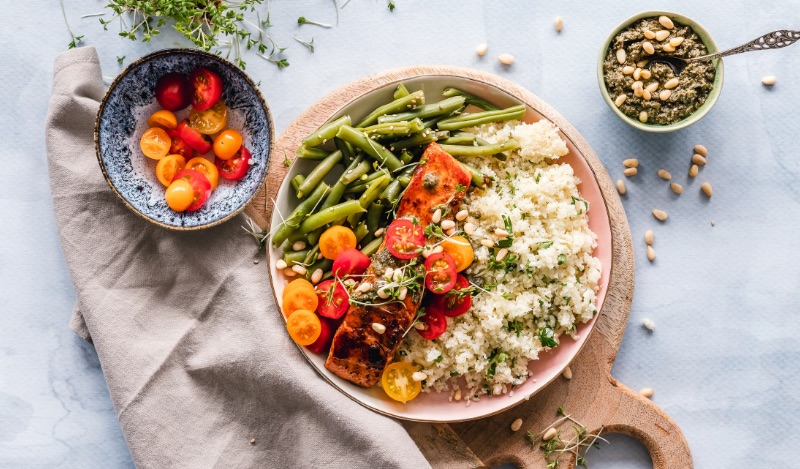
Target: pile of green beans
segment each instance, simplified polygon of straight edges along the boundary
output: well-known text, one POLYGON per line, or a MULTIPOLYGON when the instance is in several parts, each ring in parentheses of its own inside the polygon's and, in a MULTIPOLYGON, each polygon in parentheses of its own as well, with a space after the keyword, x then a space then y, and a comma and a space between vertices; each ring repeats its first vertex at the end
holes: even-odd
MULTIPOLYGON (((319 242, 321 234, 330 226, 343 225, 353 230, 361 251, 368 255, 376 253, 384 240, 380 231, 388 225, 428 143, 439 142, 443 149, 459 160, 464 157, 489 156, 505 160, 506 153, 520 147, 514 139, 502 144, 492 144, 469 132, 470 128, 489 123, 520 119, 526 114, 524 104, 502 109, 479 97, 455 88, 445 88, 441 101, 426 103, 425 93, 421 90, 411 92, 401 83, 393 93, 393 100, 375 109, 355 124, 349 115, 342 116, 325 124, 304 139, 296 152, 297 158, 318 162, 308 174, 297 174, 291 181, 291 186, 299 202, 296 207, 272 233, 272 246, 285 250, 282 258, 289 267, 301 264, 305 269, 305 278, 311 278, 315 271, 322 269, 324 278, 331 278, 332 261, 321 257, 319 242), (338 166, 345 169, 332 186, 324 181, 338 166), (464 113, 468 105, 480 108, 481 112, 464 113)), ((481 172, 461 161, 464 168, 472 174, 472 186, 484 187, 489 181, 481 172)))

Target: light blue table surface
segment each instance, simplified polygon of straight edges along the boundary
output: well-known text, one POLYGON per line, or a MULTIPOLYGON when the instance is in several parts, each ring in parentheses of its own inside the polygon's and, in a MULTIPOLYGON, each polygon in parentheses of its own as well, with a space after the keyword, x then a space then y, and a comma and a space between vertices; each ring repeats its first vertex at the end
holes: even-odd
MULTIPOLYGON (((675 134, 655 135, 632 129, 615 117, 600 98, 595 72, 598 47, 616 23, 641 10, 665 5, 646 1, 584 2, 440 1, 396 0, 397 10, 389 13, 384 0, 354 0, 341 11, 338 28, 297 27, 297 16, 335 23, 332 1, 273 1, 271 34, 286 50, 291 65, 283 71, 249 53, 247 71, 260 83, 280 132, 308 106, 327 93, 364 75, 402 66, 432 64, 467 66, 502 75, 525 86, 559 110, 591 144, 615 180, 622 177, 622 159, 638 157, 641 174, 626 180, 629 194, 623 198, 636 248, 636 289, 630 321, 612 374, 631 388, 654 387, 654 401, 679 423, 690 445, 698 468, 797 467, 796 442, 800 412, 800 324, 800 263, 800 118, 800 47, 726 58, 724 91, 715 108, 699 123, 675 134), (709 147, 709 163, 693 181, 687 178, 691 149, 698 142, 709 147), (658 260, 650 264, 645 257, 643 233, 653 228, 658 260), (662 167, 685 187, 679 198, 655 174, 662 167), (292 39, 293 34, 305 39, 313 36, 317 51, 313 55, 292 39), (654 207, 669 211, 670 219, 662 225, 649 214, 654 207), (512 67, 500 66, 495 57, 507 51, 517 58, 512 67), (698 189, 703 180, 714 184, 714 197, 709 201, 698 189), (489 53, 482 60, 474 54, 476 44, 489 43, 489 53), (770 74, 779 78, 772 89, 761 85, 761 77, 770 74), (553 18, 564 16, 564 32, 554 32, 553 18), (641 325, 645 317, 657 323, 650 334, 641 325)), ((0 180, 0 467, 127 467, 132 465, 94 349, 66 328, 75 295, 63 258, 52 212, 43 135, 55 57, 70 42, 58 0, 6 2, 0 21, 0 124, 3 167, 0 180)), ((800 1, 704 2, 683 0, 669 3, 669 8, 699 20, 723 47, 733 46, 776 28, 800 28, 800 1)), ((106 0, 65 1, 71 27, 99 52, 104 75, 111 78, 123 70, 116 58, 124 55, 126 64, 145 53, 187 42, 166 31, 154 43, 142 44, 117 37, 115 24, 103 33, 97 19, 80 16, 103 11, 106 0)), ((592 468, 638 468, 652 465, 643 447, 627 437, 611 437, 612 443, 588 455, 592 468)))

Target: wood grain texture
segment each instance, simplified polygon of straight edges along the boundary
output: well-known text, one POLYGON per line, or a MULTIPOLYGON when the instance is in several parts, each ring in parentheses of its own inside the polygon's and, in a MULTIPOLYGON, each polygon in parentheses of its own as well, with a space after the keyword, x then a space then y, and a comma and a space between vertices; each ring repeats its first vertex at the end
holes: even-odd
MULTIPOLYGON (((349 103, 378 87, 421 76, 456 76, 468 78, 498 87, 545 116, 561 129, 563 137, 573 143, 593 170, 604 197, 611 221, 613 256, 608 293, 594 329, 586 344, 571 364, 573 379, 559 378, 527 401, 505 412, 479 420, 446 425, 404 422, 405 427, 434 468, 493 466, 505 462, 512 462, 523 468, 541 468, 546 466, 543 450, 533 449, 525 435, 529 430, 537 434, 558 418, 555 410, 560 406, 594 432, 627 434, 640 440, 649 451, 656 469, 693 468, 693 463, 688 444, 675 422, 651 401, 637 394, 611 377, 610 371, 620 345, 629 314, 634 288, 634 259, 630 232, 624 210, 613 183, 597 156, 576 130, 552 108, 526 89, 502 77, 471 69, 439 66, 421 66, 400 69, 366 77, 331 93, 306 110, 278 138, 265 185, 245 212, 262 227, 268 227, 274 198, 287 169, 284 163, 284 155, 292 160, 300 141, 349 103), (509 428, 516 418, 523 418, 522 428, 516 433, 509 428)), ((563 460, 560 467, 572 467, 574 463, 563 460)))

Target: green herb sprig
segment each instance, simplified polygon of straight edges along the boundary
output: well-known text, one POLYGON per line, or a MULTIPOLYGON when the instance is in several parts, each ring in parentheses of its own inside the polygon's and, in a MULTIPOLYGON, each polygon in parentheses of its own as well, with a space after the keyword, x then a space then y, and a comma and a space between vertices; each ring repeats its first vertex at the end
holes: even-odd
POLYGON ((560 417, 542 431, 535 434, 529 430, 527 436, 531 443, 532 449, 540 449, 544 451, 547 468, 559 468, 560 458, 566 454, 575 456, 576 466, 587 467, 586 456, 590 448, 599 448, 600 441, 610 443, 600 435, 604 429, 603 425, 596 435, 588 431, 587 427, 565 412, 563 407, 558 407, 557 413, 560 417), (569 423, 574 434, 567 439, 563 438, 565 431, 559 429, 564 423, 569 423), (553 429, 556 429, 554 436, 553 429))

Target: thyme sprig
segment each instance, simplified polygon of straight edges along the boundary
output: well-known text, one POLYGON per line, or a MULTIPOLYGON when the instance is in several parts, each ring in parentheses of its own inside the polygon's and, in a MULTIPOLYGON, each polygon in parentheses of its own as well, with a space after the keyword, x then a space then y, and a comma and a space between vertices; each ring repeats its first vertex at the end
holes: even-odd
POLYGON ((602 426, 596 435, 588 431, 587 427, 565 412, 563 407, 559 407, 556 412, 561 417, 537 434, 528 431, 527 436, 531 443, 532 449, 541 448, 545 453, 545 459, 547 463, 547 468, 555 468, 559 467, 560 458, 566 454, 574 456, 577 466, 587 467, 586 460, 586 455, 591 448, 599 448, 599 441, 610 443, 601 436, 604 427, 602 426), (575 434, 564 440, 562 436, 565 432, 558 428, 568 421, 575 434), (556 429, 556 434, 552 437, 550 429, 556 429))

